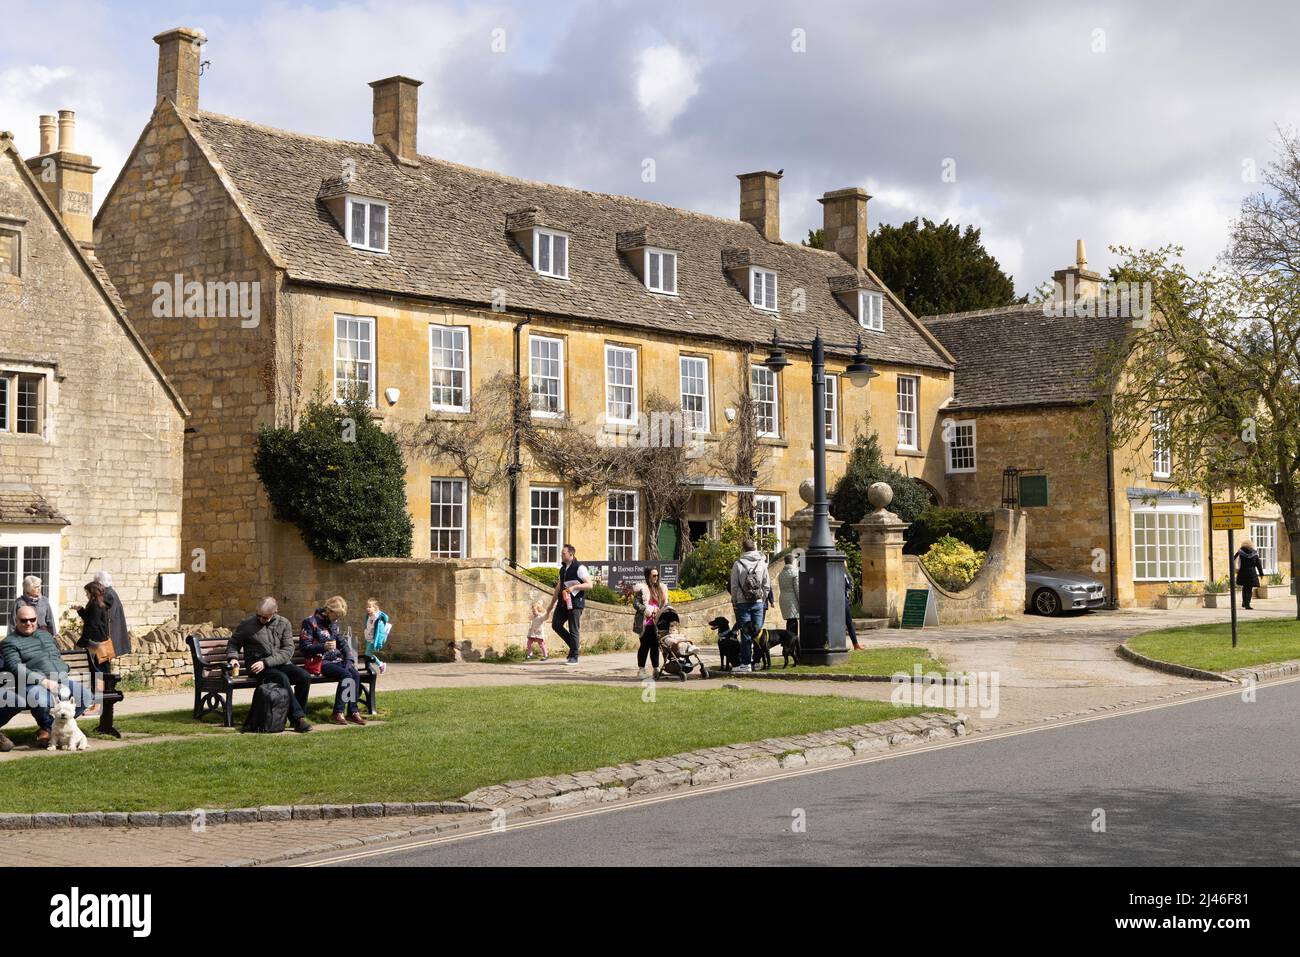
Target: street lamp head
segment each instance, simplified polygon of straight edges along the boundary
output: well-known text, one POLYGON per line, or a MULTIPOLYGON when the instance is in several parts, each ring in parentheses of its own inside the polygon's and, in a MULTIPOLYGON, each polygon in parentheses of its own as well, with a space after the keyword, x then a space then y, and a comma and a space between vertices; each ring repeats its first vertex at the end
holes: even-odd
POLYGON ((846 372, 852 385, 859 387, 865 386, 870 379, 879 375, 870 364, 862 349, 861 335, 857 341, 856 350, 851 362, 846 368, 846 372))
POLYGON ((783 369, 789 366, 790 362, 785 353, 784 349, 780 346, 778 333, 774 330, 773 334, 771 348, 768 356, 763 364, 773 372, 778 373, 783 369))

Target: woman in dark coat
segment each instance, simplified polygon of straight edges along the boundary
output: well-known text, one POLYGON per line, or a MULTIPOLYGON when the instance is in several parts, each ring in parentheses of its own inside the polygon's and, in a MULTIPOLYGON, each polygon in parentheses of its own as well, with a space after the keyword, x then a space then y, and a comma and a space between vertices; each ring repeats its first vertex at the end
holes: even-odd
MULTIPOLYGON (((112 618, 107 604, 105 589, 98 582, 92 581, 83 586, 87 597, 87 604, 75 608, 83 623, 81 636, 77 643, 78 647, 85 648, 110 639, 112 618)), ((97 663, 92 651, 90 658, 90 666, 93 670, 103 672, 112 670, 110 664, 101 665, 97 663)), ((89 709, 87 713, 94 713, 97 709, 97 705, 89 709)))
POLYGON ((1242 587, 1242 609, 1251 609, 1251 602, 1255 588, 1259 585, 1264 571, 1259 554, 1255 549, 1251 540, 1245 539, 1234 557, 1238 564, 1236 583, 1242 587))

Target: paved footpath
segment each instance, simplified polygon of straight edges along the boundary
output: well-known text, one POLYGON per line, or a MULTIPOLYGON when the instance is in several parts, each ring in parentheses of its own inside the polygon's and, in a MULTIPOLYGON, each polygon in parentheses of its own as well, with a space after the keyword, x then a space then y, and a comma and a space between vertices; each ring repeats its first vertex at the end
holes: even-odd
MULTIPOLYGON (((1195 681, 1144 669, 1115 656, 1114 648, 1128 637, 1155 628, 1220 621, 1227 618, 1226 610, 1191 609, 1167 612, 1139 609, 1046 619, 1027 615, 1012 620, 905 632, 896 630, 867 632, 863 636, 869 648, 896 645, 923 646, 940 656, 952 670, 999 673, 999 707, 996 714, 982 716, 977 708, 965 707, 972 730, 992 732, 1062 720, 1063 716, 1097 714, 1222 690, 1223 683, 1195 681)), ((320 822, 306 821, 211 826, 201 835, 182 829, 84 829, 5 833, 5 847, 49 856, 50 864, 108 860, 121 865, 220 864, 268 859, 338 841, 374 841, 392 832, 437 824, 428 817, 320 822)), ((384 690, 573 682, 632 682, 636 658, 631 652, 588 657, 578 666, 565 666, 561 660, 504 665, 475 663, 393 664, 380 682, 384 690)), ((878 700, 888 699, 893 687, 884 683, 751 680, 744 686, 779 694, 835 694, 878 700)), ((192 708, 193 692, 187 691, 129 695, 118 710, 124 714, 192 708)), ((1259 600, 1252 617, 1294 616, 1293 598, 1259 600)), ((689 681, 680 687, 693 692, 745 679, 726 677, 706 681, 689 681)), ((31 753, 18 748, 0 759, 18 760, 31 753)), ((316 696, 329 696, 333 689, 317 687, 316 696)), ((25 715, 11 722, 21 727, 25 715)))

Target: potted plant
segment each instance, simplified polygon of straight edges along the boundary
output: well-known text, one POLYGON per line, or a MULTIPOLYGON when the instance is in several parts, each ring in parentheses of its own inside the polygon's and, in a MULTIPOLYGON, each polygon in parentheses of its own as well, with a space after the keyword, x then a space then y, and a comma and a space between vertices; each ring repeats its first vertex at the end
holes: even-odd
POLYGON ((1200 607, 1202 595, 1198 587, 1189 582, 1172 582, 1167 585, 1166 591, 1157 597, 1156 607, 1165 610, 1187 607, 1200 607))
POLYGON ((1269 598, 1271 593, 1269 589, 1281 586, 1284 582, 1283 576, 1279 573, 1273 573, 1266 576, 1262 582, 1256 587, 1255 592, 1256 597, 1263 599, 1269 598))
POLYGON ((1228 578, 1225 576, 1217 580, 1206 582, 1204 588, 1204 607, 1211 608, 1228 607, 1230 588, 1228 578))

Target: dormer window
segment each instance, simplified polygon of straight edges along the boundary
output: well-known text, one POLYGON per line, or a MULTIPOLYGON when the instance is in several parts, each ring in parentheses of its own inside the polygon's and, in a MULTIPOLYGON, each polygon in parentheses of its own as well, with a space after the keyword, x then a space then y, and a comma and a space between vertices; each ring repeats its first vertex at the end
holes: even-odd
POLYGON ((775 271, 760 268, 750 267, 750 298, 752 306, 767 311, 777 311, 777 275, 775 271))
POLYGON ((348 233, 348 242, 352 247, 369 251, 388 252, 388 205, 381 201, 362 197, 348 196, 346 221, 348 233))
POLYGON ((859 291, 859 321, 864 328, 874 331, 883 331, 883 297, 881 293, 866 291, 859 291))
POLYGON ((568 235, 536 228, 533 234, 534 241, 533 260, 537 272, 542 275, 562 279, 568 279, 568 235))
POLYGON ((645 284, 649 291, 672 295, 677 293, 677 252, 654 248, 645 248, 645 284))

